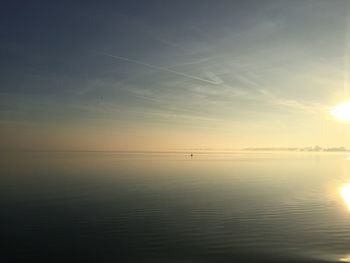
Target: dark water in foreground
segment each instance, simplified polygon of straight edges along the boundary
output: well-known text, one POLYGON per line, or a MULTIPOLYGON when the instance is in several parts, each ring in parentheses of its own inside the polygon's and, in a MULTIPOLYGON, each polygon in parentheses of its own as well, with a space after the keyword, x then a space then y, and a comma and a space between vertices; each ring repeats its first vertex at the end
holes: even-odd
POLYGON ((350 163, 346 154, 304 153, 247 153, 237 152, 229 154, 195 154, 193 160, 186 154, 51 153, 7 154, 1 158, 0 185, 0 233, 3 244, 0 250, 0 262, 207 262, 350 262, 350 210, 350 188, 345 188, 350 181, 350 163))

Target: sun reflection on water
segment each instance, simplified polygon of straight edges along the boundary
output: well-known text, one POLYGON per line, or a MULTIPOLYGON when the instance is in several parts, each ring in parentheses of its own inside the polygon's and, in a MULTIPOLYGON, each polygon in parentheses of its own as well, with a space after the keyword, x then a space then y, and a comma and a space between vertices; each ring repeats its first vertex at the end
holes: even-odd
POLYGON ((350 256, 347 256, 339 258, 339 261, 342 262, 350 262, 350 256))
MULTIPOLYGON (((340 194, 342 197, 349 211, 350 211, 350 183, 343 185, 339 190, 340 194)), ((349 261, 350 263, 350 259, 349 257, 349 261)))

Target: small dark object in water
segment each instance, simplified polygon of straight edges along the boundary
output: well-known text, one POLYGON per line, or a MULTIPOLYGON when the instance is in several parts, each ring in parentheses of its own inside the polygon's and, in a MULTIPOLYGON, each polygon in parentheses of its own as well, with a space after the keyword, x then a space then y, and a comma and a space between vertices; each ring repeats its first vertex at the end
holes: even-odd
POLYGON ((193 158, 193 154, 192 153, 190 154, 191 158, 193 158))

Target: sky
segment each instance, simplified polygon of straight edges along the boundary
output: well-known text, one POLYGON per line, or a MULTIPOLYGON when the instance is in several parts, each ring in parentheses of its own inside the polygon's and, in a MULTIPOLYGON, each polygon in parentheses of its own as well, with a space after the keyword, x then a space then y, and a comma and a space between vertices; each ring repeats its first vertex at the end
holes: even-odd
POLYGON ((349 99, 350 2, 346 0, 298 0, 272 1, 268 0, 222 1, 151 1, 14 1, 1 2, 0 14, 0 149, 39 150, 170 150, 193 149, 228 149, 250 147, 350 146, 350 129, 348 124, 337 121, 328 113, 330 108, 349 99))

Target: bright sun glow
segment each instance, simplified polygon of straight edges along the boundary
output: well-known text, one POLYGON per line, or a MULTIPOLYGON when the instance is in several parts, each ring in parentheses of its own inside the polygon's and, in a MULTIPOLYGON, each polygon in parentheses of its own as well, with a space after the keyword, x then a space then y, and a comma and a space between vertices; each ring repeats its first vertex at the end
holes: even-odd
POLYGON ((339 190, 342 197, 345 203, 349 210, 350 210, 350 184, 345 184, 347 185, 342 186, 339 190))
POLYGON ((341 104, 332 108, 330 112, 335 118, 341 121, 343 121, 350 122, 350 102, 346 102, 346 103, 341 104))
POLYGON ((341 262, 350 262, 350 256, 345 256, 347 257, 343 257, 338 260, 341 262))

